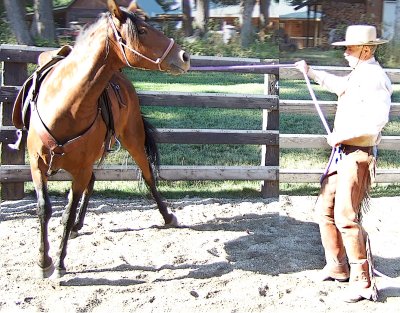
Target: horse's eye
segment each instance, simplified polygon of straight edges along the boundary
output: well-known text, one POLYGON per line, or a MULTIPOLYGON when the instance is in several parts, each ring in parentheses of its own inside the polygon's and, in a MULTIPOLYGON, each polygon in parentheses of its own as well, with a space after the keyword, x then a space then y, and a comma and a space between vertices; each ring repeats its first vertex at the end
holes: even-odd
POLYGON ((139 34, 142 35, 146 33, 146 29, 144 28, 140 28, 138 31, 139 34))

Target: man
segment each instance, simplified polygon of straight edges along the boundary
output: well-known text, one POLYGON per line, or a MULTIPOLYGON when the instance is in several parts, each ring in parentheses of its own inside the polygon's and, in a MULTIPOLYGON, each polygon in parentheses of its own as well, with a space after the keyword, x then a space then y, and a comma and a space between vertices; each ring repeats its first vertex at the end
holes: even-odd
POLYGON ((296 67, 325 88, 338 95, 338 100, 333 132, 327 138, 328 144, 335 148, 326 172, 321 181, 321 190, 316 209, 319 216, 320 233, 323 246, 325 251, 326 265, 322 271, 322 280, 349 281, 349 287, 345 290, 344 301, 349 302, 356 302, 363 299, 377 300, 377 290, 373 280, 371 256, 369 249, 369 240, 367 234, 360 223, 362 205, 365 200, 375 172, 375 160, 373 154, 373 148, 379 143, 382 129, 388 121, 392 90, 390 80, 374 57, 376 46, 388 42, 381 39, 377 39, 375 27, 364 25, 352 25, 347 28, 345 41, 332 43, 332 45, 346 47, 344 56, 353 70, 349 75, 341 77, 322 71, 313 70, 303 61, 297 62, 296 67))

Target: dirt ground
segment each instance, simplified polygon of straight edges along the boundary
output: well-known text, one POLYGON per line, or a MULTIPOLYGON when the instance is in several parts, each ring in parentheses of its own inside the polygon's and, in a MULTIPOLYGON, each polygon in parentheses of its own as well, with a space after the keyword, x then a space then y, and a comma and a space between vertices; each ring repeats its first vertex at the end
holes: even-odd
MULTIPOLYGON (((380 294, 378 302, 363 301, 356 304, 346 304, 339 299, 347 283, 321 282, 316 278, 319 270, 324 266, 324 258, 317 225, 314 221, 314 197, 292 197, 282 196, 280 201, 252 200, 198 199, 187 198, 168 202, 185 228, 169 229, 161 227, 162 220, 152 201, 93 198, 81 235, 70 241, 66 260, 67 274, 59 279, 35 279, 35 263, 38 246, 38 225, 35 210, 35 199, 29 198, 18 201, 2 202, 0 220, 0 312, 216 312, 400 312, 400 212, 399 207, 400 197, 372 199, 372 210, 363 221, 370 235, 376 268, 392 278, 376 278, 380 294)), ((51 256, 55 256, 62 230, 60 221, 65 198, 52 199, 54 212, 50 226, 51 256)))

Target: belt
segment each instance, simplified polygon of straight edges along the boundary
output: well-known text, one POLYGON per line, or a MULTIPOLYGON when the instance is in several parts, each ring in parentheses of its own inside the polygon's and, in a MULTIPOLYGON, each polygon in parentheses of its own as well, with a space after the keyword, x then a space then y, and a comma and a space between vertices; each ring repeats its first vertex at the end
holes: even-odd
POLYGON ((368 147, 362 146, 356 146, 352 145, 340 144, 340 147, 343 153, 344 152, 346 154, 354 152, 358 150, 360 150, 366 153, 371 154, 372 154, 373 150, 373 146, 366 146, 368 147))

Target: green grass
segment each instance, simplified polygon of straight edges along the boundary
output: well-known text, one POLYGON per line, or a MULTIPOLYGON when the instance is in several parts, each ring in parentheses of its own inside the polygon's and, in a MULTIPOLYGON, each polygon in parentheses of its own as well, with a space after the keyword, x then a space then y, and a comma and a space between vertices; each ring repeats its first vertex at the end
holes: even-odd
MULTIPOLYGON (((182 181, 170 182, 160 181, 158 184, 158 189, 166 199, 181 199, 187 197, 216 198, 238 198, 242 199, 251 198, 256 198, 260 197, 260 183, 256 181, 182 181)), ((94 194, 98 197, 127 199, 136 198, 151 199, 150 195, 144 183, 133 181, 132 182, 118 181, 110 182, 100 181, 95 182, 95 189, 94 194)), ((70 182, 51 182, 49 185, 49 192, 51 196, 58 196, 67 197, 70 185, 70 182)), ((28 195, 35 196, 33 183, 25 183, 25 191, 28 195)))
POLYGON ((348 65, 347 64, 343 57, 343 49, 335 49, 331 48, 327 50, 323 50, 319 48, 303 48, 305 49, 300 49, 293 52, 281 51, 279 56, 280 58, 280 63, 292 63, 301 60, 306 60, 307 63, 311 65, 344 66, 348 65))
MULTIPOLYGON (((215 93, 232 93, 263 94, 263 76, 251 74, 203 73, 190 73, 179 76, 172 76, 165 73, 134 70, 136 71, 126 71, 127 76, 132 80, 137 90, 178 91, 215 93)), ((158 128, 188 128, 235 129, 262 129, 262 110, 214 109, 179 107, 142 107, 142 112, 153 125, 158 128)), ((260 146, 248 145, 195 145, 159 144, 162 165, 260 165, 260 146)))
MULTIPOLYGON (((263 76, 251 74, 202 73, 190 73, 179 76, 172 76, 165 73, 145 71, 127 71, 127 75, 131 78, 137 90, 178 91, 216 93, 232 93, 263 94, 263 76)), ((142 111, 151 123, 158 128, 186 128, 235 129, 262 129, 262 110, 215 109, 176 107, 142 107, 142 111)), ((159 144, 162 165, 260 165, 260 146, 248 145, 195 145, 159 144)))
POLYGON ((263 93, 263 75, 257 74, 228 73, 206 72, 191 72, 181 75, 172 75, 163 72, 140 70, 133 70, 129 69, 124 71, 125 75, 130 79, 138 90, 156 90, 155 87, 159 91, 184 91, 189 87, 191 92, 218 92, 235 93, 263 93), (242 86, 246 89, 237 89, 242 86))

